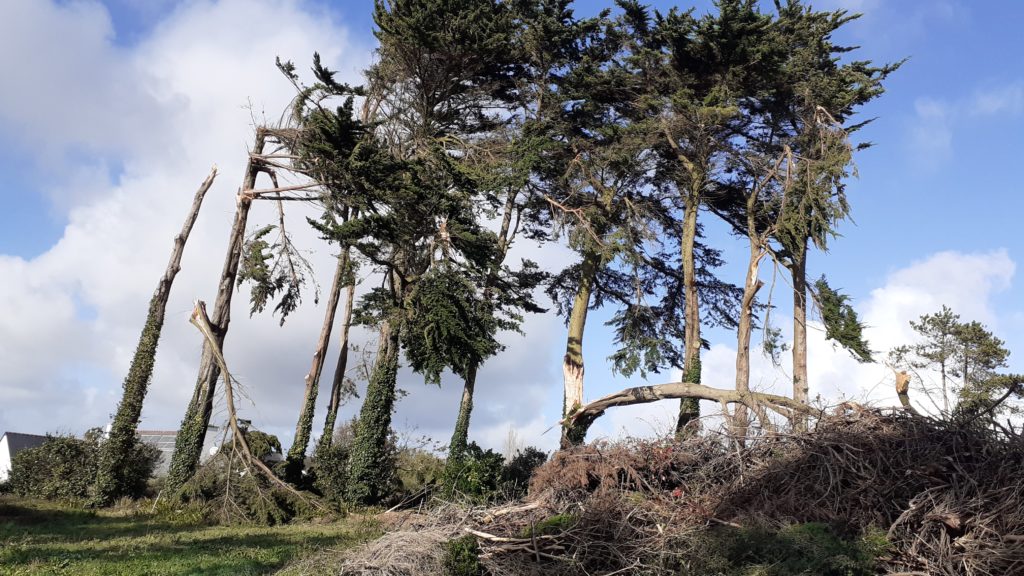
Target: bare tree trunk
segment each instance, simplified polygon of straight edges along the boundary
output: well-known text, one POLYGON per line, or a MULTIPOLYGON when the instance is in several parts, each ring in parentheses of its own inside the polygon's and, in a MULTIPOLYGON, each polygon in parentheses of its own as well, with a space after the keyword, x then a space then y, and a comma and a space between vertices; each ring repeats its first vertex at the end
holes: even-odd
MULTIPOLYGON (((345 381, 349 351, 349 337, 355 291, 355 277, 347 272, 348 277, 346 287, 346 303, 343 313, 341 330, 342 330, 339 354, 332 382, 331 394, 323 432, 317 446, 317 452, 328 449, 332 446, 335 425, 345 386, 345 381)), ((346 268, 350 267, 351 249, 346 247, 343 256, 346 268)))
MULTIPOLYGON (((737 334, 736 379, 736 391, 741 394, 749 394, 750 364, 750 345, 753 322, 753 307, 757 294, 763 283, 758 277, 759 265, 764 254, 760 246, 760 242, 755 233, 750 235, 750 257, 746 274, 743 297, 741 303, 737 334)), ((746 436, 749 423, 749 416, 746 405, 738 405, 732 418, 735 435, 741 439, 746 436)))
MULTIPOLYGON (((601 259, 600 253, 595 250, 589 250, 584 254, 580 280, 574 300, 569 320, 566 352, 563 361, 563 384, 564 388, 563 417, 571 414, 583 404, 584 361, 582 351, 583 336, 594 282, 601 259)), ((561 445, 564 448, 584 442, 584 437, 577 437, 570 434, 574 429, 563 426, 561 445)))
POLYGON ((204 198, 218 173, 215 166, 196 192, 192 205, 181 230, 174 240, 174 247, 167 267, 150 301, 146 322, 141 334, 130 368, 123 385, 124 392, 113 421, 108 439, 101 445, 96 484, 96 502, 101 505, 108 505, 114 500, 127 494, 132 488, 124 474, 136 443, 136 431, 155 363, 155 357, 173 281, 179 271, 185 245, 196 220, 204 198))
MULTIPOLYGON (((697 229, 697 219, 699 207, 699 191, 690 193, 685 206, 681 253, 684 278, 684 358, 683 381, 699 384, 701 380, 701 364, 700 305, 695 274, 696 270, 694 254, 697 229)), ((680 402, 676 431, 677 438, 684 435, 700 417, 700 407, 699 400, 695 398, 682 398, 680 402)))
POLYGON ((305 384, 303 402, 297 422, 294 440, 287 456, 286 477, 294 483, 300 479, 309 442, 316 405, 320 379, 325 361, 340 295, 347 273, 349 253, 347 249, 339 254, 322 325, 319 337, 313 357, 311 367, 304 379, 305 384))
MULTIPOLYGON (((212 412, 220 370, 210 343, 204 342, 197 381, 192 399, 188 406, 180 429, 177 435, 166 486, 173 493, 192 477, 198 465, 202 448, 212 412)), ((267 134, 263 128, 257 128, 254 145, 248 160, 241 189, 238 194, 234 221, 230 232, 227 252, 218 287, 211 324, 217 347, 222 349, 230 320, 230 307, 241 257, 248 214, 252 201, 247 193, 254 189, 257 176, 261 169, 260 163, 252 156, 262 154, 267 134)))
MULTIPOLYGON (((793 366, 793 400, 807 404, 809 400, 809 395, 807 357, 807 297, 806 260, 807 251, 806 240, 799 252, 793 255, 792 277, 794 294, 793 315, 793 335, 794 339, 792 352, 793 366)), ((807 425, 806 419, 798 416, 794 421, 794 428, 799 431, 805 430, 807 425)))

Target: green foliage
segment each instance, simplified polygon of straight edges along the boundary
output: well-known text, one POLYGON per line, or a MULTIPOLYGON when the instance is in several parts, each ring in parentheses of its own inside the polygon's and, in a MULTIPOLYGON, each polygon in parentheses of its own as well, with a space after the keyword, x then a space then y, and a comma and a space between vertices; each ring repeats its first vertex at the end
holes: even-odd
POLYGON ((870 576, 876 574, 876 558, 885 553, 888 546, 883 530, 871 530, 861 537, 845 538, 826 525, 818 523, 786 525, 777 530, 716 527, 699 536, 682 574, 700 575, 713 573, 728 576, 789 576, 793 575, 836 576, 870 576))
POLYGON ((396 465, 398 482, 402 493, 411 495, 429 487, 443 484, 445 469, 445 460, 426 450, 411 448, 398 449, 396 465))
POLYGON ((312 267, 292 243, 289 235, 277 226, 268 225, 254 231, 244 243, 236 281, 240 287, 245 282, 251 283, 250 298, 251 305, 250 315, 262 312, 270 301, 280 294, 280 298, 273 311, 280 314, 280 323, 283 325, 288 315, 296 309, 301 301, 301 292, 309 277, 313 276, 312 267), (277 239, 272 243, 267 240, 267 236, 274 230, 278 230, 277 239))
MULTIPOLYGON (((95 493, 94 488, 100 452, 99 434, 91 433, 85 441, 68 436, 50 436, 42 445, 21 451, 14 456, 9 479, 9 488, 12 493, 22 496, 49 500, 74 501, 92 498, 95 493)), ((146 493, 147 483, 161 455, 157 448, 140 442, 136 437, 131 445, 127 460, 123 460, 120 472, 121 488, 124 496, 139 497, 146 493)))
POLYGON ((526 494, 529 483, 536 469, 547 461, 548 454, 535 447, 529 446, 518 452, 506 463, 502 470, 501 485, 503 494, 510 499, 522 498, 526 494))
POLYGON ((453 493, 476 498, 487 499, 496 495, 501 485, 505 457, 489 449, 484 450, 474 442, 469 442, 463 455, 453 466, 446 467, 445 489, 453 493))
POLYGON ((348 502, 363 504, 376 504, 389 495, 394 476, 394 465, 393 454, 388 445, 388 439, 391 434, 391 417, 395 399, 395 391, 398 362, 398 334, 393 332, 384 334, 376 363, 369 381, 365 398, 354 434, 354 439, 349 458, 348 476, 346 490, 348 502))
MULTIPOLYGON (((1006 366, 1009 353, 1003 342, 978 321, 962 322, 960 316, 944 305, 938 313, 924 315, 909 323, 919 338, 916 342, 890 350, 889 360, 894 366, 915 372, 919 370, 933 370, 939 373, 938 393, 941 399, 943 411, 970 413, 989 406, 1011 386, 1016 386, 1014 378, 1000 377, 997 371, 1006 366)), ((917 380, 926 394, 931 394, 932 385, 918 374, 917 380)))
POLYGON ((100 446, 96 482, 95 499, 98 504, 108 505, 118 498, 125 496, 137 497, 143 493, 146 481, 152 473, 159 451, 154 455, 146 453, 147 447, 141 445, 136 432, 146 394, 154 368, 156 352, 162 328, 167 294, 159 289, 151 301, 145 324, 127 375, 123 384, 123 394, 114 417, 108 439, 100 446))
POLYGON ((452 268, 441 268, 429 272, 417 282, 406 302, 408 312, 402 333, 406 356, 413 370, 424 375, 428 382, 439 385, 442 371, 449 367, 462 378, 502 348, 496 339, 498 325, 487 304, 481 300, 477 289, 464 273, 452 268))
POLYGON ((256 458, 263 460, 274 454, 282 454, 282 447, 278 438, 274 435, 257 430, 250 429, 244 431, 245 438, 252 454, 256 458))
POLYGON ((849 302, 849 297, 830 287, 823 275, 819 280, 815 281, 813 291, 820 309, 822 319, 826 329, 826 339, 833 340, 851 353, 855 359, 861 362, 872 362, 872 352, 863 335, 864 324, 860 321, 855 310, 849 302))
POLYGON ((523 530, 519 537, 525 538, 529 538, 546 535, 553 535, 571 529, 579 522, 579 517, 575 514, 565 513, 551 516, 523 530))
POLYGON ((448 541, 444 545, 444 553, 442 561, 443 576, 483 576, 485 572, 479 561, 480 548, 475 536, 469 535, 448 541))

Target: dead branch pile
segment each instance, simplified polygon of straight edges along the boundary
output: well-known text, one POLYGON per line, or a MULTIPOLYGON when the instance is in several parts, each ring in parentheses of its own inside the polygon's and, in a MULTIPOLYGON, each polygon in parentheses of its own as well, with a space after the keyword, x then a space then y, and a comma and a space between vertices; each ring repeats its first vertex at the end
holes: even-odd
MULTIPOLYGON (((433 558, 439 558, 438 538, 472 534, 479 540, 481 565, 492 576, 519 574, 704 573, 698 566, 709 536, 723 531, 770 530, 805 523, 821 523, 852 539, 871 530, 887 533, 888 546, 877 567, 890 573, 950 575, 996 575, 1024 572, 1024 439, 977 424, 939 420, 903 412, 887 412, 857 408, 821 418, 814 432, 766 435, 741 447, 726 436, 710 435, 678 442, 633 440, 615 443, 600 443, 561 452, 536 472, 525 504, 502 508, 445 508, 430 529, 420 526, 406 532, 421 534, 418 548, 429 547, 433 558)), ((343 570, 344 574, 429 574, 436 570, 418 571, 405 562, 406 569, 391 571, 379 563, 375 571, 343 570)), ((384 563, 386 541, 377 542, 373 556, 384 563)), ((412 550, 406 533, 400 547, 412 550)))

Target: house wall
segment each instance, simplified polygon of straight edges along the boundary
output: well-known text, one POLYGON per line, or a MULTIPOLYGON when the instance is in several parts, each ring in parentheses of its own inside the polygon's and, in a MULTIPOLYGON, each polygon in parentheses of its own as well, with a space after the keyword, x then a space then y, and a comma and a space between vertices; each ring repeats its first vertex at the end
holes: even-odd
POLYGON ((0 482, 4 482, 8 479, 11 468, 11 457, 8 439, 6 433, 0 440, 0 482))

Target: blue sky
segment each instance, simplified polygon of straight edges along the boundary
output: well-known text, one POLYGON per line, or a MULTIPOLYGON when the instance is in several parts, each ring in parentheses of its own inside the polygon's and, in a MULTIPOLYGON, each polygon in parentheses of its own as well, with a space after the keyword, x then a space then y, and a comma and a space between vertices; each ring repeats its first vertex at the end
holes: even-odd
MULTIPOLYGON (((199 343, 186 322, 193 298, 210 299, 253 118, 277 116, 291 93, 272 65, 276 54, 303 66, 316 49, 352 83, 368 61, 373 44, 369 1, 217 0, 11 0, 10 16, 0 23, 0 66, 7 71, 0 97, 0 312, 0 427, 38 433, 59 428, 74 432, 103 423, 113 407, 150 294, 195 186, 215 162, 222 170, 191 241, 171 305, 144 427, 175 427, 192 384, 199 343)), ((1014 348, 1024 345, 1024 295, 1014 272, 1023 250, 1016 222, 1024 207, 1019 171, 1024 103, 1024 66, 1018 57, 1024 47, 1017 27, 1024 14, 1019 2, 832 0, 814 5, 865 12, 865 16, 842 30, 839 41, 863 47, 854 54, 879 62, 910 59, 887 83, 888 92, 862 112, 878 119, 856 136, 876 144, 856 157, 860 176, 848 188, 855 223, 845 223, 829 254, 814 254, 810 267, 848 292, 871 327, 877 350, 905 341, 907 321, 947 303, 966 317, 986 322, 1014 348)), ((483 443, 500 447, 509 427, 541 445, 550 445, 560 402, 560 355, 565 342, 559 318, 531 318, 526 339, 508 337, 509 351, 489 366, 473 432, 483 443)), ((255 418, 287 442, 299 398, 287 388, 300 385, 322 310, 310 304, 282 329, 270 318, 248 318, 241 293, 227 350, 251 388, 255 418)), ((854 366, 823 342, 812 343, 812 388, 831 399, 839 395, 884 399, 886 368, 854 366)), ((417 377, 402 383, 412 393, 399 407, 396 422, 446 440, 457 399, 457 384, 447 381, 441 389, 424 388, 417 377)), ((611 351, 604 311, 594 314, 586 340, 588 399, 636 382, 611 376, 604 360, 611 351)), ((734 334, 714 331, 704 381, 730 384, 734 334)), ((669 414, 669 405, 623 411, 607 418, 599 432, 609 434, 669 414)), ((786 373, 755 359, 755 386, 784 389, 786 373)), ((564 250, 520 247, 521 253, 558 265, 571 257, 564 250)), ((318 247, 313 261, 325 266, 321 284, 329 283, 329 251, 318 247)), ((742 245, 726 239, 727 258, 743 259, 742 245)), ((739 284, 742 263, 733 262, 722 272, 739 284)), ((1024 372, 1024 352, 1011 356, 1011 367, 1024 372)), ((577 4, 582 14, 604 6, 588 0, 577 4)), ((776 301, 787 299, 780 279, 776 301)))

